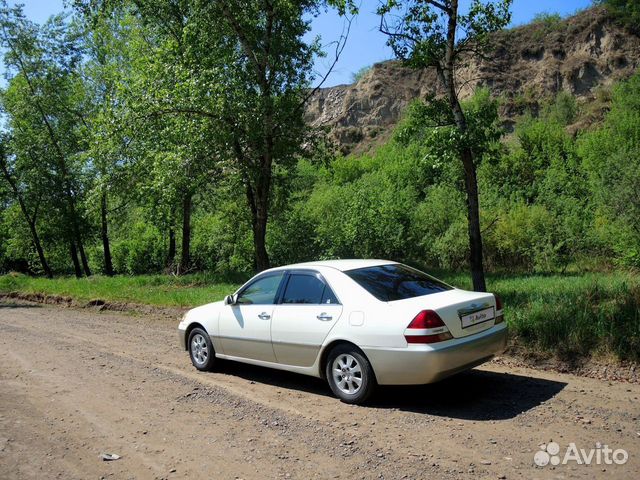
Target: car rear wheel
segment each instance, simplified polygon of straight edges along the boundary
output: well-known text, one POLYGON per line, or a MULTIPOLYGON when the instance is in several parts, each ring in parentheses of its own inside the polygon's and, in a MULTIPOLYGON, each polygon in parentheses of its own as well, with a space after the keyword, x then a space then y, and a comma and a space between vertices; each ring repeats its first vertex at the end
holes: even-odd
POLYGON ((202 371, 212 371, 216 363, 215 352, 210 337, 203 329, 196 327, 190 332, 188 340, 190 358, 195 368, 202 371))
POLYGON ((330 387, 334 394, 344 402, 352 404, 362 404, 368 399, 375 389, 376 382, 373 370, 369 362, 363 354, 356 348, 352 346, 344 344, 336 347, 329 353, 326 368, 326 377, 330 387))

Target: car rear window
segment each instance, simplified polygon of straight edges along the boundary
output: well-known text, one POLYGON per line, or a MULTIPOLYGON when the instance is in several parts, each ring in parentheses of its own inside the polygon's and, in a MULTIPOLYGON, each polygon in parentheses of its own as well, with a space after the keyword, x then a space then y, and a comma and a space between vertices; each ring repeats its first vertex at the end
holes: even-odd
POLYGON ((420 271, 402 264, 388 264, 345 271, 346 274, 380 301, 394 301, 427 295, 453 289, 450 286, 420 271))

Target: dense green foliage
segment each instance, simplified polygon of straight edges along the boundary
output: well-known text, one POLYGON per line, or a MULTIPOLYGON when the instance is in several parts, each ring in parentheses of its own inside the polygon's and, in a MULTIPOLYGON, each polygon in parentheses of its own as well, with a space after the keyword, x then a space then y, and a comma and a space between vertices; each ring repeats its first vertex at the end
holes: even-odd
MULTIPOLYGON (((316 140, 302 118, 311 94, 314 60, 323 54, 318 37, 306 42, 311 20, 331 5, 343 14, 354 9, 351 3, 338 0, 201 2, 190 0, 168 3, 162 0, 74 1, 75 15, 54 17, 42 26, 26 18, 20 5, 12 7, 0 0, 0 26, 7 85, 0 96, 5 121, 5 134, 1 139, 0 164, 4 185, 2 206, 12 217, 14 230, 22 243, 17 259, 10 252, 1 259, 2 267, 50 274, 73 270, 77 276, 92 275, 87 252, 93 250, 96 267, 109 276, 116 271, 134 273, 164 269, 182 274, 200 266, 191 250, 193 215, 198 215, 197 202, 216 199, 216 189, 234 189, 234 203, 243 197, 252 232, 253 269, 265 269, 271 263, 264 243, 278 171, 287 171, 316 140), (134 238, 118 238, 118 231, 127 231, 134 238), (29 235, 16 231, 27 226, 29 235)), ((337 52, 344 43, 344 38, 337 41, 337 52)))
POLYGON ((591 198, 593 232, 595 244, 622 264, 640 267, 640 75, 636 75, 628 81, 622 83, 614 89, 612 106, 602 127, 586 134, 578 141, 579 151, 589 182, 591 198))
MULTIPOLYGON (((536 116, 526 115, 516 125, 514 132, 499 140, 499 126, 495 116, 496 102, 483 91, 464 106, 471 118, 478 118, 477 140, 486 146, 478 170, 486 261, 491 270, 559 271, 617 266, 640 267, 640 177, 640 75, 613 88, 611 109, 602 124, 575 137, 564 130, 579 108, 571 97, 562 93, 536 116)), ((467 260, 466 221, 461 167, 447 158, 447 129, 429 126, 430 109, 422 104, 415 104, 391 141, 371 154, 335 158, 319 154, 311 158, 301 158, 291 171, 279 171, 267 244, 273 263, 280 264, 319 258, 350 257, 384 257, 425 266, 450 269, 465 268, 467 260)), ((229 177, 195 194, 192 224, 193 267, 225 275, 253 272, 251 223, 238 182, 229 177)), ((169 240, 163 223, 147 213, 153 206, 136 197, 110 223, 115 271, 132 274, 163 271, 169 240)), ((28 235, 14 204, 2 211, 0 259, 4 269, 21 269, 20 265, 38 265, 28 235)), ((58 273, 70 273, 66 250, 47 235, 43 238, 53 266, 58 273)), ((87 248, 92 269, 102 271, 102 249, 98 239, 87 248)))

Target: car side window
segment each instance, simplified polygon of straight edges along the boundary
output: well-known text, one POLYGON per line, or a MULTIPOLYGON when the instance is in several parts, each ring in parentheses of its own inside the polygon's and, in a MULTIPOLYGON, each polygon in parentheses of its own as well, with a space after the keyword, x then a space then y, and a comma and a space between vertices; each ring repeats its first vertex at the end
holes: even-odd
POLYGON ((283 272, 278 274, 270 275, 259 279, 246 287, 238 296, 237 303, 243 305, 257 305, 274 304, 275 302, 277 291, 283 276, 283 272))
POLYGON ((295 273, 290 275, 283 297, 282 303, 287 304, 308 304, 337 303, 335 297, 328 286, 324 282, 314 275, 298 274, 295 273))

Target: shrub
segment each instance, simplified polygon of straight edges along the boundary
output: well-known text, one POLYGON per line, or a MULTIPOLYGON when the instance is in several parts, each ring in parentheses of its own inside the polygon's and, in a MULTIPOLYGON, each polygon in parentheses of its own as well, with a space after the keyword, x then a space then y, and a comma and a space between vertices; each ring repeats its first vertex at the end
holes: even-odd
POLYGON ((541 12, 535 15, 531 22, 531 23, 536 24, 540 24, 548 28, 556 28, 562 21, 562 17, 559 13, 541 12))
POLYGON ((372 68, 372 66, 364 66, 352 74, 351 77, 352 83, 356 83, 360 81, 372 68))
POLYGON ((570 124, 575 120, 578 113, 578 107, 576 99, 573 95, 565 91, 561 91, 556 96, 554 100, 543 107, 542 116, 545 120, 565 126, 570 124))
POLYGON ((515 265, 533 270, 552 270, 556 264, 559 241, 556 234, 557 230, 556 218, 542 205, 533 205, 518 204, 510 206, 508 211, 501 212, 496 223, 495 227, 487 237, 487 250, 492 251, 492 263, 502 266, 515 265))
POLYGON ((130 233, 127 239, 112 242, 112 252, 114 268, 118 273, 137 274, 161 271, 164 265, 166 250, 166 246, 158 229, 150 224, 140 221, 138 221, 131 226, 130 233))
POLYGON ((613 89, 611 110, 607 115, 602 127, 587 133, 580 138, 578 145, 592 194, 591 202, 598 214, 594 221, 595 232, 600 243, 614 253, 617 261, 625 265, 640 266, 640 229, 639 225, 640 213, 640 73, 620 84, 613 89))
POLYGON ((467 222, 465 211, 464 195, 457 189, 451 186, 439 185, 430 188, 427 192, 426 197, 417 207, 413 216, 412 231, 412 240, 419 248, 415 255, 416 260, 421 261, 429 265, 447 269, 457 269, 466 265, 468 260, 468 237, 467 222))
POLYGON ((596 2, 605 5, 608 11, 621 21, 624 24, 632 30, 636 32, 640 31, 640 0, 596 0, 596 2))
POLYGON ((193 219, 194 227, 192 231, 192 238, 193 262, 198 269, 215 272, 225 277, 232 277, 237 274, 249 274, 253 269, 253 243, 250 224, 239 205, 232 203, 224 203, 217 213, 200 212, 193 219))

